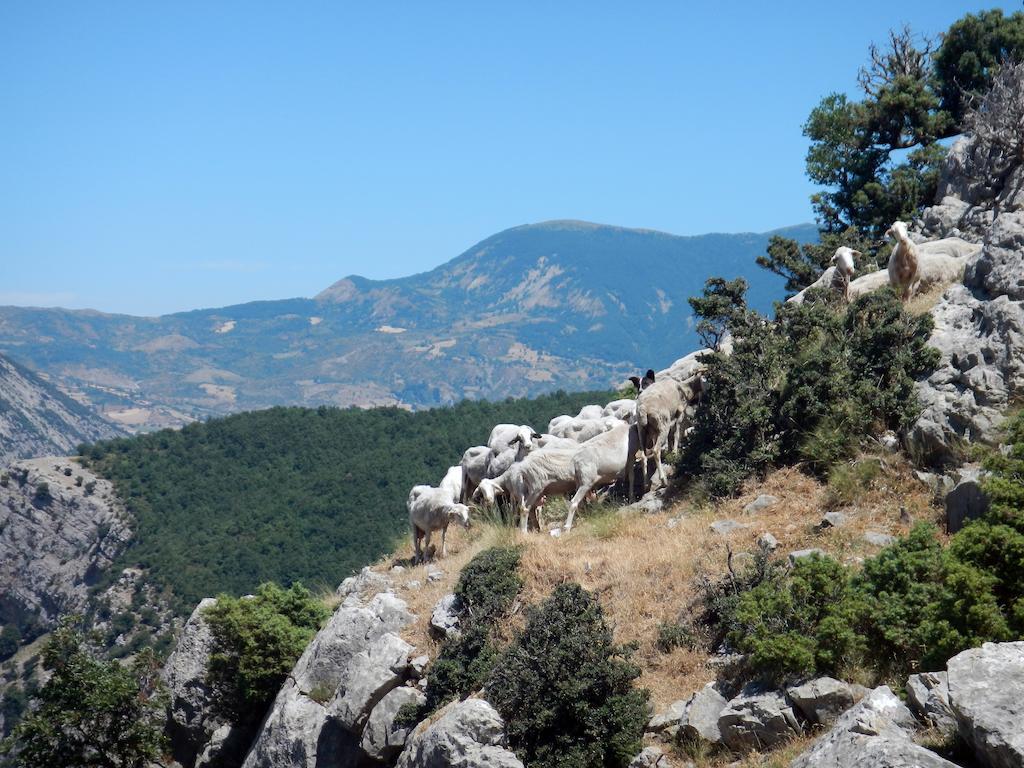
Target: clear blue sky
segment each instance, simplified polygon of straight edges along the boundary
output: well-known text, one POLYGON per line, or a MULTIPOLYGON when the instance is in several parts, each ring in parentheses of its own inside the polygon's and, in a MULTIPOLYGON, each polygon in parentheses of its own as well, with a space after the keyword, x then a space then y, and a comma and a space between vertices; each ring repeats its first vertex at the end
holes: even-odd
POLYGON ((694 234, 712 231, 759 231, 811 220, 801 126, 809 110, 830 90, 852 91, 869 43, 905 21, 921 32, 938 33, 965 12, 992 5, 932 0, 776 3, 592 2, 371 2, 10 2, 0 3, 0 304, 54 305, 149 315, 258 299, 309 296, 348 273, 387 278, 429 269, 503 228, 558 217, 694 234))

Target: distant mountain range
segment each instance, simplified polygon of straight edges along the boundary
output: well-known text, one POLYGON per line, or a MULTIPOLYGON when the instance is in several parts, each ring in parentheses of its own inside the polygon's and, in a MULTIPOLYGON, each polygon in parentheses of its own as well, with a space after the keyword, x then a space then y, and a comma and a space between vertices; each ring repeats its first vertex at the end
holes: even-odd
POLYGON ((93 411, 47 380, 0 354, 0 469, 17 459, 40 456, 61 456, 74 452, 78 445, 124 434, 122 430, 93 411))
POLYGON ((687 298, 699 293, 707 276, 744 277, 750 282, 750 304, 765 311, 783 295, 782 281, 754 264, 773 233, 808 242, 817 237, 814 226, 804 225, 762 234, 713 234, 691 237, 572 221, 554 221, 511 228, 482 241, 454 259, 426 273, 385 281, 346 276, 314 297, 257 302, 150 318, 58 309, 0 307, 0 350, 82 393, 104 415, 130 431, 175 425, 206 416, 283 404, 429 407, 469 398, 527 396, 557 389, 600 389, 617 382, 636 369, 663 366, 697 345, 687 298))

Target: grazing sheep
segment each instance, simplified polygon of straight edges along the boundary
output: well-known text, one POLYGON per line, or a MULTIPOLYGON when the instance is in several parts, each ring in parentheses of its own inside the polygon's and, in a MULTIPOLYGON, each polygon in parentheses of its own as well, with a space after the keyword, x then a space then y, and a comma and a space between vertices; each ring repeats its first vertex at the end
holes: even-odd
POLYGON ((850 282, 855 272, 855 266, 854 257, 863 256, 860 252, 841 245, 830 259, 835 268, 831 280, 831 287, 835 292, 840 294, 845 302, 849 302, 849 288, 850 282))
POLYGON ((612 484, 625 474, 629 484, 629 500, 633 499, 634 485, 634 463, 640 444, 637 426, 626 423, 622 423, 613 429, 591 439, 579 447, 572 458, 575 485, 577 489, 570 503, 567 517, 562 529, 570 531, 577 510, 587 496, 596 486, 612 484))
POLYGON ((660 380, 644 391, 637 399, 637 423, 640 445, 644 454, 645 464, 643 492, 649 488, 650 477, 646 467, 652 456, 660 479, 663 486, 667 481, 662 462, 662 450, 675 451, 681 442, 685 427, 684 420, 687 409, 696 399, 703 386, 702 376, 698 373, 681 383, 671 379, 660 380))
POLYGON ((438 487, 447 490, 450 494, 453 502, 462 502, 463 469, 461 465, 449 467, 438 487))
POLYGON ((653 369, 648 369, 642 378, 637 376, 633 376, 629 377, 629 380, 633 385, 637 394, 641 392, 651 385, 655 383, 656 379, 656 375, 653 369))
MULTIPOLYGON (((544 498, 549 495, 568 493, 575 489, 575 477, 572 459, 577 449, 546 448, 533 451, 522 460, 512 465, 500 477, 482 480, 474 495, 474 499, 494 504, 501 495, 507 496, 511 504, 519 510, 519 528, 526 533, 531 518, 535 518, 544 498)), ((538 528, 541 522, 537 519, 538 528)))
POLYGON ((572 421, 574 417, 569 415, 559 415, 550 420, 547 429, 547 434, 554 434, 554 432, 559 426, 568 422, 572 421))
POLYGON ((410 492, 407 503, 415 553, 414 564, 422 563, 429 551, 432 532, 440 530, 442 535, 441 557, 446 557, 446 535, 449 524, 455 520, 466 528, 470 528, 469 511, 465 504, 451 501, 450 490, 425 486, 415 486, 410 492))
POLYGON ((635 413, 636 403, 634 399, 628 398, 615 400, 609 403, 603 410, 604 417, 611 417, 630 422, 635 419, 635 413))
POLYGON ((557 437, 569 438, 574 440, 578 443, 582 443, 617 426, 622 421, 611 417, 603 417, 599 419, 581 419, 574 418, 556 425, 554 429, 550 430, 551 434, 557 437))
POLYGON ((487 468, 491 454, 491 449, 487 446, 475 446, 466 450, 460 462, 460 466, 462 470, 461 496, 460 501, 464 503, 468 503, 481 480, 486 477, 487 468))
POLYGON ((603 417, 603 407, 596 405, 585 405, 577 415, 575 419, 582 420, 586 420, 599 419, 603 417))
POLYGON ((500 439, 492 447, 485 477, 492 478, 499 476, 514 463, 522 460, 536 446, 534 441, 542 437, 527 426, 521 426, 502 448, 500 439))
POLYGON ((912 297, 920 282, 918 271, 919 258, 917 248, 909 236, 905 222, 897 221, 885 232, 885 237, 892 237, 896 242, 889 259, 887 269, 889 277, 889 281, 902 301, 907 301, 912 297))
POLYGON ((534 441, 535 448, 574 448, 580 444, 571 438, 559 437, 549 434, 542 434, 540 438, 534 441))

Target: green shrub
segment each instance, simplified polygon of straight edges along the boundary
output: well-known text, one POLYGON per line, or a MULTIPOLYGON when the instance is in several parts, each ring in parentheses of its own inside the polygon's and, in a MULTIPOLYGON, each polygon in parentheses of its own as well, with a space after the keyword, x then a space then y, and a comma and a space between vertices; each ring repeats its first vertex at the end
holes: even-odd
POLYGON ((40 482, 36 487, 34 495, 34 499, 41 504, 47 504, 51 502, 53 497, 48 483, 44 482, 40 482))
POLYGON ((74 625, 74 618, 62 622, 47 643, 44 652, 44 666, 53 673, 35 697, 35 706, 24 717, 7 740, 0 744, 0 753, 15 752, 18 765, 24 768, 52 768, 56 766, 143 766, 158 760, 166 744, 162 734, 165 708, 159 681, 159 666, 151 653, 143 651, 130 666, 101 659, 74 625))
POLYGON ((750 654, 750 662, 760 675, 773 681, 817 674, 838 674, 840 670, 856 663, 863 649, 854 628, 855 606, 847 568, 831 558, 814 555, 797 561, 789 573, 765 581, 740 595, 732 609, 728 639, 738 651, 750 654))
POLYGON ((415 714, 417 720, 455 698, 462 698, 480 689, 490 675, 499 654, 495 632, 495 623, 507 614, 522 585, 518 570, 521 555, 518 548, 495 547, 480 552, 463 568, 454 591, 461 603, 459 636, 445 640, 429 671, 425 706, 415 714))
POLYGON ((205 611, 205 618, 211 629, 214 640, 206 679, 212 689, 214 707, 219 714, 235 724, 253 724, 261 718, 296 661, 329 613, 305 588, 297 584, 286 590, 272 582, 259 586, 254 597, 238 599, 223 595, 205 611))
POLYGON ((17 624, 6 624, 0 632, 0 660, 4 660, 15 654, 20 646, 22 641, 22 636, 17 624))
POLYGON ((598 601, 575 582, 558 585, 549 598, 528 612, 526 626, 513 640, 486 685, 486 695, 505 720, 509 742, 520 758, 534 768, 589 768, 593 766, 624 766, 638 750, 647 718, 647 692, 633 688, 633 682, 639 675, 639 669, 629 662, 631 648, 614 644, 598 601))
POLYGON ((728 327, 734 338, 732 355, 714 354, 705 356, 707 385, 694 418, 694 430, 680 459, 684 477, 697 477, 713 497, 731 494, 750 475, 762 475, 773 467, 798 463, 822 477, 837 463, 852 456, 863 438, 883 428, 901 429, 912 423, 920 410, 913 381, 935 367, 938 353, 926 345, 932 325, 931 316, 911 317, 889 289, 856 298, 848 307, 838 307, 810 295, 805 303, 780 305, 774 323, 745 308, 741 294, 725 307, 711 280, 702 299, 690 300, 702 322, 728 327))

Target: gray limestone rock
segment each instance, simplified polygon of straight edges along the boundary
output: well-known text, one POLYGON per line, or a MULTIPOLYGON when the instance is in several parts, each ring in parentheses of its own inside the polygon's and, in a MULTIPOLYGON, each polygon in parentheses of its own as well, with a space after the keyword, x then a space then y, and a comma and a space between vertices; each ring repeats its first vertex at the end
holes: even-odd
POLYGON ((411 729, 394 727, 394 719, 400 709, 407 704, 422 705, 426 700, 425 695, 416 688, 402 686, 389 691, 373 709, 363 731, 361 746, 364 753, 373 759, 388 762, 397 757, 406 742, 411 729))
POLYGON ((764 691, 749 685, 741 694, 733 698, 719 715, 718 726, 723 743, 736 752, 747 752, 755 749, 762 751, 783 743, 803 731, 784 695, 776 691, 764 691))
POLYGON ((719 727, 719 716, 729 703, 721 694, 714 685, 709 683, 702 689, 694 694, 687 704, 684 718, 680 722, 681 733, 687 738, 706 741, 712 744, 721 743, 722 739, 719 727))
POLYGON ((956 718, 960 737, 972 747, 980 762, 991 768, 1020 768, 1024 763, 1024 642, 986 643, 980 648, 969 649, 955 656, 947 663, 949 704, 956 718))
POLYGON ((854 704, 855 695, 851 686, 845 682, 829 677, 821 677, 787 689, 787 694, 794 707, 812 724, 821 725, 828 725, 854 704))
POLYGON ((956 768, 953 764, 921 746, 915 744, 907 730, 915 725, 914 717, 887 686, 872 690, 867 696, 838 718, 832 728, 790 764, 790 768, 894 768, 956 768))
POLYGON ((441 598, 435 606, 431 614, 430 629, 442 638, 457 637, 460 633, 460 615, 462 608, 461 602, 455 594, 449 593, 441 598))
POLYGON ((950 707, 946 672, 931 672, 911 675, 907 680, 906 689, 908 705, 921 720, 931 726, 948 733, 955 731, 957 726, 956 719, 950 707))
POLYGON ((765 494, 761 494, 751 502, 744 506, 743 510, 745 514, 752 515, 768 509, 778 503, 779 499, 773 495, 765 494))
POLYGON ((982 489, 983 472, 978 466, 969 465, 959 469, 959 478, 952 490, 945 497, 946 520, 948 533, 954 533, 960 530, 968 521, 980 518, 987 510, 989 505, 988 500, 982 489))
POLYGON ((481 699, 469 699, 459 702, 454 702, 443 709, 439 718, 429 723, 421 723, 409 737, 405 748, 398 759, 397 768, 523 768, 523 764, 507 747, 502 719, 490 704, 481 699))

